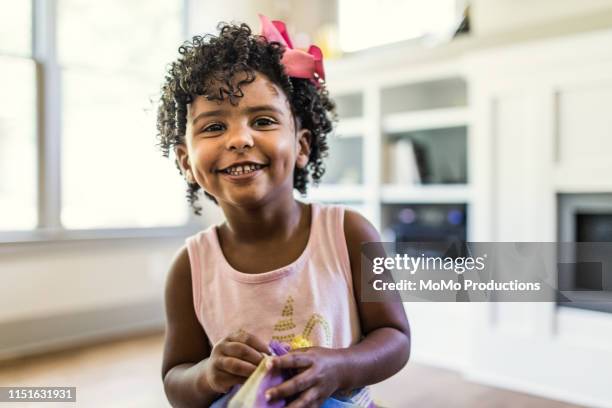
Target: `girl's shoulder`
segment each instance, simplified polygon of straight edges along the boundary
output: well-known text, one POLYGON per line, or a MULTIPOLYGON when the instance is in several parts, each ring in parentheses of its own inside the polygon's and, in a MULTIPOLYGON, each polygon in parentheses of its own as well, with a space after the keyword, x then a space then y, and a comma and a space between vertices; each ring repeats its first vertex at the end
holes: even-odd
POLYGON ((192 295, 193 287, 190 260, 186 245, 183 245, 176 253, 170 265, 165 284, 165 302, 167 317, 170 324, 175 324, 184 325, 187 323, 196 324, 197 320, 193 310, 192 295))
POLYGON ((191 267, 197 269, 199 268, 205 254, 213 253, 217 247, 217 229, 221 224, 213 224, 192 235, 185 238, 185 245, 182 249, 187 255, 191 263, 191 267))
POLYGON ((361 271, 356 269, 360 268, 361 261, 362 243, 373 242, 381 242, 380 234, 371 222, 367 218, 357 211, 346 207, 344 214, 344 234, 349 255, 352 273, 354 282, 361 271))
MULTIPOLYGON (((185 238, 185 243, 187 244, 191 241, 196 241, 209 240, 212 238, 212 234, 216 234, 216 230, 222 223, 216 223, 210 225, 207 227, 185 238)), ((189 248, 181 248, 186 250, 189 248)))
POLYGON ((376 237, 379 241, 379 236, 378 232, 371 222, 367 218, 357 211, 346 206, 344 209, 344 230, 347 241, 360 237, 376 237))
POLYGON ((187 246, 183 245, 176 253, 170 265, 166 280, 165 293, 166 301, 171 300, 172 302, 187 293, 191 295, 191 289, 192 285, 191 278, 191 269, 187 246))
MULTIPOLYGON (((316 203, 319 212, 326 215, 327 222, 333 221, 337 217, 344 235, 350 255, 355 252, 359 255, 360 247, 362 242, 380 242, 380 236, 377 230, 369 220, 359 212, 343 204, 316 203)), ((323 216, 320 221, 323 222, 323 216)))

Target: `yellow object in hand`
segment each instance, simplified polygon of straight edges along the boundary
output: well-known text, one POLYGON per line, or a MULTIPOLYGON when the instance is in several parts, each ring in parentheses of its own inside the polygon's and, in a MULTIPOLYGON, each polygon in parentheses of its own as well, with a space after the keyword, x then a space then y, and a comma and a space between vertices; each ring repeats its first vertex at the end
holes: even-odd
POLYGON ((311 347, 312 343, 306 338, 300 335, 298 335, 293 338, 290 345, 292 351, 293 350, 301 348, 311 347))

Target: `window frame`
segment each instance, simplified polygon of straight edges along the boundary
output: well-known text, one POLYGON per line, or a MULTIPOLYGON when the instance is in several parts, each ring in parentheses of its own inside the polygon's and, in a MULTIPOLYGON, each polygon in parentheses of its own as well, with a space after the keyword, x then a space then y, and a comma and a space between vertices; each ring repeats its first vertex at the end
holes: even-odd
MULTIPOLYGON (((29 59, 33 61, 35 68, 35 111, 37 182, 36 196, 37 218, 36 228, 28 230, 0 230, 0 244, 9 244, 35 242, 135 238, 157 238, 180 237, 195 233, 201 229, 201 220, 188 210, 188 219, 185 224, 165 227, 136 227, 97 229, 69 229, 62 226, 61 219, 61 162, 62 139, 61 118, 62 112, 61 71, 58 59, 57 46, 57 0, 31 0, 31 53, 29 59)), ((189 0, 181 0, 183 9, 181 20, 183 40, 189 37, 189 0)))

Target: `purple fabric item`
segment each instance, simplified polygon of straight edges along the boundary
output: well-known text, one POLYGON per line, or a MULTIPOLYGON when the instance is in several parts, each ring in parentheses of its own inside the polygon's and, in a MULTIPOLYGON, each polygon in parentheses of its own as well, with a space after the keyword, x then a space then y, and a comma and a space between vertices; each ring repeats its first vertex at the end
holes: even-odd
POLYGON ((276 386, 282 383, 284 380, 283 376, 279 373, 268 372, 261 381, 258 389, 257 390, 256 403, 256 407, 269 408, 283 408, 286 404, 284 400, 277 401, 271 402, 266 401, 265 395, 265 391, 272 387, 276 386))
POLYGON ((272 354, 276 356, 281 356, 288 353, 290 350, 290 346, 286 343, 282 343, 276 340, 272 340, 269 344, 269 349, 271 353, 272 354))
MULTIPOLYGON (((282 408, 286 405, 285 401, 268 402, 265 398, 265 391, 272 387, 276 386, 287 380, 291 375, 286 369, 281 372, 276 370, 268 372, 262 380, 259 387, 256 401, 257 407, 268 408, 282 408)), ((288 353, 290 350, 290 346, 285 343, 281 343, 273 339, 269 344, 269 350, 273 356, 281 356, 288 353)))
MULTIPOLYGON (((259 408, 283 408, 287 405, 285 401, 268 402, 265 398, 265 391, 272 387, 277 386, 291 377, 291 372, 284 370, 280 372, 276 370, 273 372, 267 372, 260 382, 256 392, 257 393, 256 397, 255 406, 259 408)), ((273 340, 269 344, 269 350, 271 355, 276 356, 281 356, 288 353, 290 350, 290 345, 273 340)), ((235 385, 229 393, 214 402, 211 408, 226 408, 231 400, 241 387, 241 385, 235 385)))

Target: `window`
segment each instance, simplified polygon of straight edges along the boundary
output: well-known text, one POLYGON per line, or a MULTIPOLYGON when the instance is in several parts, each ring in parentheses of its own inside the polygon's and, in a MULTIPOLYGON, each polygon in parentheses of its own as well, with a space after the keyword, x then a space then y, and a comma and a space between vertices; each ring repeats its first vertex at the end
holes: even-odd
POLYGON ((31 5, 26 1, 12 2, 8 0, 0 0, 1 11, 0 16, 0 87, 2 94, 0 101, 0 230, 22 230, 34 228, 37 222, 36 215, 37 208, 36 203, 36 109, 35 66, 31 56, 31 5))
POLYGON ((92 2, 88 0, 59 0, 58 5, 58 52, 61 69, 62 119, 62 198, 61 222, 66 228, 147 227, 185 223, 187 217, 184 195, 184 182, 154 147, 156 106, 150 101, 157 96, 166 64, 173 59, 181 39, 181 10, 179 1, 152 0, 107 0, 103 2, 92 2))
POLYGON ((37 7, 49 7, 43 12, 31 8, 27 1, 13 2, 0 0, 4 5, 0 21, 0 32, 10 30, 23 35, 0 36, 0 87, 14 97, 0 99, 0 199, 3 209, 0 213, 0 231, 31 229, 37 225, 43 229, 59 226, 68 230, 137 228, 179 226, 187 222, 189 212, 185 197, 185 186, 172 162, 165 160, 155 146, 156 101, 167 64, 176 58, 183 31, 183 2, 179 0, 107 0, 99 3, 86 0, 60 0, 32 3, 37 7), (52 149, 37 154, 37 105, 47 116, 39 131, 44 146, 52 149), (36 30, 52 30, 50 35, 36 35, 36 30), (31 57, 30 42, 38 52, 31 57), (48 181, 49 174, 57 174, 57 180, 48 181), (43 89, 44 99, 36 94, 37 89, 43 89), (45 214, 37 221, 36 213, 45 214), (41 162, 42 171, 36 171, 41 162))
POLYGON ((0 0, 0 5, 2 12, 0 15, 0 50, 1 54, 18 55, 25 57, 29 57, 31 53, 31 31, 31 16, 32 12, 30 2, 26 1, 15 2, 10 0, 0 0))
POLYGON ((339 0, 338 7, 340 44, 343 51, 349 52, 400 41, 418 38, 430 34, 446 34, 458 21, 459 10, 465 1, 460 0, 339 0))

